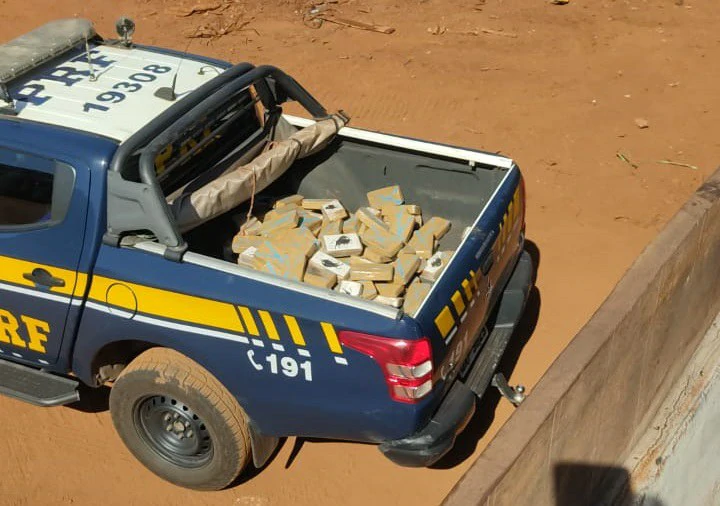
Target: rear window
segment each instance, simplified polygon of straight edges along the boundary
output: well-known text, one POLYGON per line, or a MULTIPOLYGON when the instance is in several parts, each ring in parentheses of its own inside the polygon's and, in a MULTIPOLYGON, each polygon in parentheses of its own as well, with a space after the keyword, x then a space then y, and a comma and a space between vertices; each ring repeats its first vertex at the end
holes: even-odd
POLYGON ((169 194, 235 151, 263 129, 263 111, 254 91, 249 87, 230 96, 222 105, 199 118, 197 122, 181 136, 159 153, 155 161, 157 179, 165 195, 169 194))

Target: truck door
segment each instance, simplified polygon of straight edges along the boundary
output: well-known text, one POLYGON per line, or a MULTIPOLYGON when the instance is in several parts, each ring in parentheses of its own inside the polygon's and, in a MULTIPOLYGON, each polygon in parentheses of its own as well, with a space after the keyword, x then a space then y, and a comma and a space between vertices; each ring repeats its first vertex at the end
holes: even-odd
POLYGON ((42 365, 51 364, 57 360, 66 324, 71 311, 79 312, 86 284, 86 275, 77 273, 85 231, 89 182, 89 170, 80 171, 60 161, 0 146, 0 358, 42 365))

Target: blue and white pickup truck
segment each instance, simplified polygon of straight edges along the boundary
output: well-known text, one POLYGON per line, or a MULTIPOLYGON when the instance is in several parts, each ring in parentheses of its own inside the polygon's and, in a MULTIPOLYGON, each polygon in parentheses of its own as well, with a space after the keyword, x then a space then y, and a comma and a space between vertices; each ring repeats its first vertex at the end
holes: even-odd
POLYGON ((523 311, 533 278, 532 262, 524 249, 524 185, 515 162, 494 154, 347 127, 344 114, 331 115, 293 79, 275 67, 235 64, 132 43, 132 22, 118 23, 119 40, 102 40, 88 20, 74 19, 55 21, 0 46, 0 392, 44 407, 78 402, 81 382, 91 387, 111 384, 110 407, 113 423, 131 452, 152 471, 175 484, 198 489, 219 489, 231 483, 250 462, 262 468, 286 435, 377 443, 386 456, 401 465, 426 467, 445 455, 474 413, 476 402, 493 380, 509 391, 495 369, 523 311), (260 156, 271 157, 288 137, 295 143, 315 142, 275 180, 266 182, 255 201, 301 193, 308 198, 335 198, 356 209, 367 191, 396 183, 429 216, 444 216, 454 225, 441 244, 454 255, 414 313, 245 268, 227 247, 248 204, 179 222, 176 203, 196 186, 260 156), (313 120, 283 115, 281 104, 296 100, 313 120), (312 129, 332 123, 334 131, 318 145, 312 129))

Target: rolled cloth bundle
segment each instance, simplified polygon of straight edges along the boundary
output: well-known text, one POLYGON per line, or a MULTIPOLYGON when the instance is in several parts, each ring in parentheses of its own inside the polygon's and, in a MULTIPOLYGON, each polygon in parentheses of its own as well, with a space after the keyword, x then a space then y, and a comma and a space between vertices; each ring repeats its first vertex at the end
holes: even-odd
POLYGON ((294 133, 285 139, 273 141, 269 144, 269 148, 247 163, 231 167, 221 175, 195 190, 184 192, 169 202, 169 207, 181 231, 189 230, 236 207, 264 189, 277 179, 298 159, 312 155, 326 147, 346 122, 338 116, 334 116, 317 122, 294 133))

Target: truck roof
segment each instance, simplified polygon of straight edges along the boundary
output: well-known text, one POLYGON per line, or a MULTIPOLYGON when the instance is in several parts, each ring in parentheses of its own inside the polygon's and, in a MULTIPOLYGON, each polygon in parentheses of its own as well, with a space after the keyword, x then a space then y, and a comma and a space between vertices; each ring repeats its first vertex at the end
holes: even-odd
POLYGON ((4 86, 13 104, 11 113, 22 119, 71 128, 106 137, 122 142, 194 90, 224 71, 228 67, 223 62, 146 47, 104 42, 96 36, 88 20, 63 20, 48 24, 0 46, 0 85, 4 86), (176 74, 175 101, 155 95, 160 88, 172 86, 176 74))

